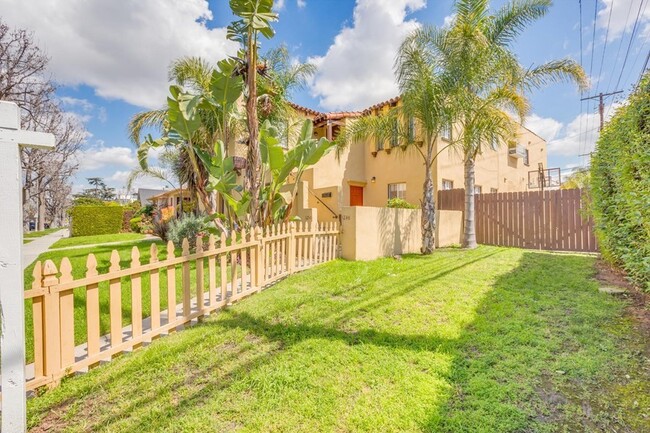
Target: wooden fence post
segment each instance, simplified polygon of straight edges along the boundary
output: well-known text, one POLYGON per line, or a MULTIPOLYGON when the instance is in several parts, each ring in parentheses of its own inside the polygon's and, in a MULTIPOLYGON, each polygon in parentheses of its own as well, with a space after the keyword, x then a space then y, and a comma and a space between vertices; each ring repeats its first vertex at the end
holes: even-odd
MULTIPOLYGON (((43 295, 32 298, 33 323, 34 335, 34 373, 36 379, 44 376, 44 331, 45 327, 44 318, 44 296, 43 295)), ((32 289, 35 290, 41 289, 43 283, 42 266, 42 262, 38 261, 35 264, 33 271, 33 278, 32 289)))
POLYGON ((295 222, 289 222, 289 235, 288 242, 289 242, 287 250, 288 262, 288 273, 293 275, 294 271, 296 262, 296 243, 295 238, 296 227, 295 222))
MULTIPOLYGON (((59 292, 59 314, 61 349, 61 369, 64 370, 68 367, 74 364, 75 360, 74 327, 74 290, 72 288, 59 292)), ((60 284, 71 282, 73 280, 72 273, 72 266, 68 258, 64 257, 61 262, 60 269, 61 275, 59 279, 60 284)))
MULTIPOLYGON (((45 290, 44 301, 45 306, 44 311, 44 353, 45 357, 44 362, 44 376, 53 377, 61 372, 60 321, 59 292, 52 293, 51 289, 58 284, 57 269, 55 265, 51 260, 46 260, 43 270, 43 286, 45 290)), ((47 385, 52 388, 58 385, 58 379, 55 379, 47 385)))
POLYGON ((259 226, 255 227, 254 234, 254 239, 256 243, 255 249, 256 273, 255 289, 260 292, 264 283, 264 277, 265 273, 264 258, 263 231, 259 226))

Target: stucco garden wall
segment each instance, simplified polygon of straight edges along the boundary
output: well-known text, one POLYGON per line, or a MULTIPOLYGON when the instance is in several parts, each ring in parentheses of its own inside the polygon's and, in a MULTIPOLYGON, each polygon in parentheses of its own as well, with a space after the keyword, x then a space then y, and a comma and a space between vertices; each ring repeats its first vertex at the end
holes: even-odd
MULTIPOLYGON (((381 257, 392 256, 398 254, 419 253, 421 245, 420 210, 367 207, 342 207, 341 212, 341 235, 342 257, 349 260, 371 260, 381 257)), ((448 246, 460 243, 462 234, 462 211, 437 211, 436 245, 440 247, 448 246)))

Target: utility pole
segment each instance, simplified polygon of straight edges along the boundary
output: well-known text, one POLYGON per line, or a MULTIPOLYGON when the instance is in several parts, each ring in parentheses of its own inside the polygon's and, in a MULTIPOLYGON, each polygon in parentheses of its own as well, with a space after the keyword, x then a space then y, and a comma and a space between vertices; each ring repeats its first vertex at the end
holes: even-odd
POLYGON ((602 131, 604 124, 604 98, 613 95, 623 93, 623 91, 617 91, 613 92, 607 93, 602 93, 602 91, 599 95, 588 97, 582 98, 581 101, 589 100, 594 99, 599 99, 599 106, 600 124, 599 131, 602 131))

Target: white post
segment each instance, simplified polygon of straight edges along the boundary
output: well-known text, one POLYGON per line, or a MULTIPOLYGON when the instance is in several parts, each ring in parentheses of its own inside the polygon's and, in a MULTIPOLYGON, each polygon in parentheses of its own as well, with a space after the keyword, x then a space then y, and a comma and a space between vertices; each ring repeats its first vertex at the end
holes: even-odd
POLYGON ((20 146, 41 147, 54 147, 54 135, 20 130, 20 120, 18 108, 14 103, 0 101, 0 204, 0 311, 1 330, 0 341, 0 373, 2 377, 2 424, 1 431, 7 433, 22 433, 26 431, 25 346, 24 286, 21 253, 23 238, 22 209, 22 187, 20 157, 20 146))

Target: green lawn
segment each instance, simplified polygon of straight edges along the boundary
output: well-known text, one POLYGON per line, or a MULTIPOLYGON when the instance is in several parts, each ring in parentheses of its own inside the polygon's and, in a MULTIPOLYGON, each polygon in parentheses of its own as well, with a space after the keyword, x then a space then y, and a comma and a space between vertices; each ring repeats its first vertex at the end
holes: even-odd
POLYGON ((439 250, 429 257, 407 256, 402 260, 384 259, 368 263, 335 261, 285 279, 273 287, 207 319, 204 323, 154 342, 146 348, 120 358, 81 377, 65 379, 62 385, 28 402, 29 427, 50 431, 171 432, 237 431, 246 432, 502 432, 650 431, 650 379, 642 361, 648 345, 625 313, 626 301, 598 292, 594 274, 594 258, 482 246, 475 251, 439 250))
POLYGON ((40 231, 24 232, 23 237, 26 238, 36 238, 44 236, 58 231, 64 229, 61 227, 57 228, 53 228, 47 229, 40 231))
POLYGON ((120 233, 116 234, 97 235, 63 238, 55 242, 49 249, 53 249, 77 246, 100 244, 114 242, 124 242, 140 240, 145 238, 145 235, 136 233, 120 233))
MULTIPOLYGON (((68 257, 72 265, 74 278, 79 279, 85 277, 87 256, 91 253, 95 254, 98 264, 97 269, 100 274, 108 272, 110 265, 110 256, 113 249, 117 250, 120 256, 120 265, 123 269, 130 267, 131 259, 131 252, 134 245, 140 249, 140 263, 148 263, 150 258, 150 245, 155 242, 158 246, 159 259, 166 259, 166 246, 160 241, 142 240, 125 244, 96 247, 49 251, 40 255, 38 259, 44 263, 48 259, 53 261, 58 268, 63 257, 68 257)), ((74 289, 74 311, 75 341, 77 345, 87 341, 86 313, 86 288, 74 289)), ((100 335, 108 334, 110 330, 109 301, 108 282, 99 283, 100 319, 100 335)), ((32 362, 34 354, 33 341, 33 314, 31 301, 26 301, 25 305, 26 319, 26 354, 28 362, 32 362)), ((129 278, 122 278, 122 305, 123 327, 131 324, 131 297, 130 282, 129 278)), ((149 317, 151 310, 151 299, 149 273, 144 273, 141 280, 142 292, 142 307, 143 317, 149 317)), ((160 272, 160 289, 161 311, 167 309, 167 272, 160 272)), ((182 279, 181 268, 177 266, 176 276, 177 303, 182 301, 182 279)), ((30 290, 33 280, 33 263, 25 271, 25 288, 30 290)), ((191 275, 192 293, 195 294, 195 263, 190 263, 191 275)), ((204 276, 207 288, 208 275, 206 269, 204 276)), ((178 250, 174 253, 178 256, 182 253, 178 250)))

